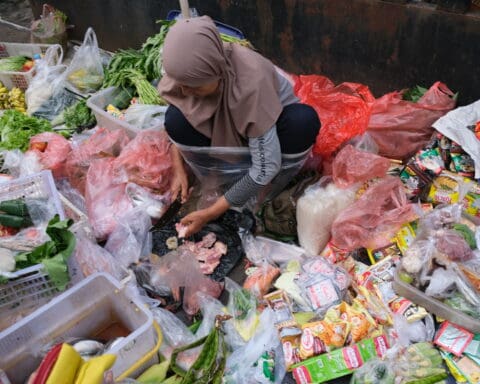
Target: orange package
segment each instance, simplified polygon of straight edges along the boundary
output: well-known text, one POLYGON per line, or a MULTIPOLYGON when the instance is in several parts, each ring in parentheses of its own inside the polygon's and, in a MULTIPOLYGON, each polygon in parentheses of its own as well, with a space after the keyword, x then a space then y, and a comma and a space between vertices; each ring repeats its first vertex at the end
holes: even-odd
POLYGON ((262 297, 269 291, 271 287, 274 280, 279 276, 280 272, 278 268, 274 267, 269 264, 265 264, 261 266, 249 268, 246 272, 248 276, 244 283, 243 287, 254 292, 257 296, 262 297))

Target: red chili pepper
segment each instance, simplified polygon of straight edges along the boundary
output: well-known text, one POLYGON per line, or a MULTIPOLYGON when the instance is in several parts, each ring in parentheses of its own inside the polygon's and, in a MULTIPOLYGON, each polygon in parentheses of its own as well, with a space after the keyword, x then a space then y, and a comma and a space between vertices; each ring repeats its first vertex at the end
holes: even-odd
POLYGON ((45 384, 57 360, 61 350, 63 344, 58 344, 52 348, 47 354, 42 361, 38 369, 37 370, 37 374, 33 383, 34 384, 45 384))

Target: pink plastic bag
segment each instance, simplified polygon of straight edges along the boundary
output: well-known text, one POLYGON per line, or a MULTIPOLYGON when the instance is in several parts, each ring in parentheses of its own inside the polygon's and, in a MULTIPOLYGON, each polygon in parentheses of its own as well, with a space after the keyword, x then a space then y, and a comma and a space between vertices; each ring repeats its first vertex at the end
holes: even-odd
POLYGON ((115 178, 114 162, 114 158, 106 158, 93 161, 88 170, 86 178, 85 196, 88 216, 95 233, 95 237, 99 239, 104 239, 114 230, 117 224, 117 215, 123 215, 130 210, 133 209, 133 205, 125 192, 126 188, 126 183, 118 184, 114 182, 115 178))
POLYGON ((219 297, 223 289, 223 284, 214 281, 204 275, 200 269, 200 267, 193 254, 187 249, 181 249, 178 251, 173 251, 160 258, 160 261, 152 266, 152 269, 150 281, 153 286, 167 286, 171 289, 174 299, 180 300, 180 288, 184 287, 183 308, 187 314, 192 315, 198 312, 200 308, 198 292, 202 292, 215 298, 219 297))
POLYGON ((390 166, 390 161, 387 159, 372 153, 362 151, 355 148, 349 144, 340 151, 335 158, 332 165, 333 169, 332 176, 337 187, 343 188, 347 188, 356 183, 361 183, 376 177, 384 177, 390 166))
POLYGON ((85 196, 85 187, 87 172, 91 162, 95 159, 99 159, 107 157, 115 157, 119 155, 122 150, 130 140, 123 129, 112 131, 107 130, 103 128, 99 128, 90 138, 86 140, 73 150, 67 160, 65 168, 65 172, 72 186, 78 190, 85 196))
POLYGON ((367 86, 355 83, 343 83, 335 87, 329 79, 323 76, 312 75, 308 76, 298 76, 295 91, 301 102, 310 105, 316 110, 321 122, 321 129, 317 137, 313 151, 324 159, 330 157, 343 143, 356 136, 362 134, 366 131, 371 112, 371 108, 374 98, 367 86))
POLYGON ((372 112, 368 126, 368 132, 374 139, 379 147, 379 154, 388 158, 405 159, 411 156, 425 145, 429 140, 433 132, 432 124, 439 118, 455 107, 456 102, 453 98, 453 93, 444 83, 436 82, 416 103, 409 101, 402 100, 402 92, 391 92, 374 101, 372 112))
POLYGON ((118 181, 127 182, 132 182, 141 186, 157 190, 163 193, 168 190, 172 174, 172 164, 169 150, 170 146, 170 142, 165 131, 146 130, 141 132, 129 143, 125 147, 115 161, 115 166, 117 171, 120 176, 118 181))
POLYGON ((349 251, 361 248, 379 248, 389 244, 394 234, 399 230, 401 226, 417 218, 412 205, 408 202, 403 185, 399 178, 387 176, 385 179, 369 188, 355 203, 340 213, 334 222, 332 228, 332 242, 335 246, 349 251))
POLYGON ((65 163, 66 160, 71 151, 70 143, 61 135, 51 132, 44 132, 30 138, 29 152, 32 152, 36 154, 40 163, 44 169, 50 169, 53 173, 54 177, 59 178, 63 176, 65 163))

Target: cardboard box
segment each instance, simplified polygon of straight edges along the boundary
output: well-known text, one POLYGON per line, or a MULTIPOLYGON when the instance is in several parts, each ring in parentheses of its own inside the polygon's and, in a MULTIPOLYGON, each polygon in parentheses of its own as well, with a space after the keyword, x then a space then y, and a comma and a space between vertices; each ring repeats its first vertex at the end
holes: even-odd
POLYGON ((364 364, 367 361, 375 357, 382 357, 388 349, 388 342, 385 334, 377 337, 363 340, 356 344, 333 351, 329 353, 320 355, 294 365, 292 371, 297 384, 315 384, 320 383, 347 375, 364 364))

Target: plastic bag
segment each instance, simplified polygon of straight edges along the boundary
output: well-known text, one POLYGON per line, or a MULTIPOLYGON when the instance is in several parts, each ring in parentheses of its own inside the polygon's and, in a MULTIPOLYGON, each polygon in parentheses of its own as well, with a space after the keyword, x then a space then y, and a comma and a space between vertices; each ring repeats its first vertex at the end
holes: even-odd
POLYGON ((228 357, 224 377, 225 384, 256 384, 281 383, 285 375, 285 367, 282 350, 277 329, 272 325, 275 321, 275 316, 271 308, 266 308, 260 316, 259 325, 254 335, 245 346, 237 349, 228 357))
POLYGON ((457 108, 439 119, 433 124, 433 127, 451 140, 459 144, 465 152, 469 154, 475 163, 475 177, 476 179, 480 178, 480 144, 478 138, 478 133, 473 129, 478 121, 480 121, 480 100, 479 100, 469 105, 457 108))
POLYGON ((438 119, 454 107, 456 102, 452 91, 443 83, 437 82, 416 102, 402 100, 402 92, 395 92, 389 93, 375 100, 368 126, 368 132, 376 142, 379 147, 379 154, 388 158, 405 159, 411 156, 428 143, 433 132, 432 124, 438 119))
POLYGON ((343 83, 335 87, 328 79, 322 76, 312 75, 308 76, 299 76, 295 87, 295 91, 301 102, 312 106, 317 112, 321 122, 321 128, 316 140, 313 151, 325 158, 329 157, 345 142, 355 136, 363 134, 366 130, 370 117, 372 105, 375 99, 366 86, 354 83, 343 83))
POLYGON ((302 270, 296 280, 296 283, 300 289, 310 308, 310 310, 316 312, 319 316, 323 316, 330 307, 341 303, 350 283, 350 279, 348 273, 340 267, 332 264, 325 259, 318 257, 312 257, 307 259, 302 265, 302 270))
POLYGON ((123 214, 133 209, 133 205, 125 192, 126 184, 115 184, 114 159, 109 158, 95 160, 89 167, 86 179, 85 195, 88 217, 98 239, 104 239, 113 231, 119 222, 116 216, 123 214))
POLYGON ((70 143, 61 135, 51 132, 44 132, 30 138, 30 144, 28 152, 33 152, 37 155, 40 162, 44 169, 48 169, 51 170, 55 178, 59 178, 63 176, 65 162, 71 150, 70 143))
POLYGON ((149 129, 155 127, 163 127, 164 123, 165 115, 168 106, 150 105, 137 103, 131 105, 125 112, 125 121, 130 124, 138 128, 143 129, 149 129))
POLYGON ((133 205, 133 206, 138 207, 145 211, 151 218, 155 218, 157 219, 161 218, 170 205, 171 199, 169 192, 163 195, 159 195, 139 186, 139 185, 131 183, 127 183, 126 189, 126 193, 133 205))
POLYGON ((246 271, 247 277, 243 285, 244 288, 253 292, 257 297, 262 298, 270 289, 274 281, 280 273, 279 269, 265 262, 255 267, 251 267, 246 271))
POLYGON ((40 19, 33 21, 31 27, 32 40, 34 43, 51 44, 63 44, 65 49, 67 44, 66 25, 66 17, 64 14, 48 4, 43 4, 43 10, 40 19))
POLYGON ((94 134, 79 144, 72 145, 73 149, 65 164, 65 173, 69 180, 71 185, 83 195, 85 195, 85 188, 87 173, 93 160, 98 159, 102 159, 106 157, 114 157, 118 156, 127 143, 130 141, 124 130, 118 130, 110 131, 104 128, 98 128, 94 134))
POLYGON ((36 153, 28 152, 24 153, 19 150, 13 150, 11 151, 4 151, 2 152, 4 159, 2 170, 8 170, 10 174, 15 177, 22 177, 27 176, 38 173, 42 171, 43 167, 40 163, 40 159, 36 153))
POLYGON ((114 257, 104 248, 99 245, 83 234, 77 235, 77 241, 75 251, 73 258, 78 266, 84 278, 96 273, 101 272, 107 273, 120 280, 125 276, 125 272, 122 271, 114 257))
POLYGON ((69 66, 66 71, 66 77, 67 81, 74 89, 76 91, 82 94, 91 93, 95 92, 103 85, 104 73, 102 62, 102 57, 99 50, 98 43, 94 30, 92 28, 88 28, 84 38, 83 43, 75 53, 69 66))
POLYGON ((333 223, 332 228, 332 243, 339 248, 347 250, 353 250, 361 247, 375 249, 388 245, 392 237, 404 224, 414 220, 416 216, 412 205, 408 202, 402 182, 397 177, 388 177, 368 189, 355 203, 340 213, 333 223))
POLYGON ((390 160, 374 154, 358 150, 351 145, 347 145, 337 154, 333 162, 333 170, 332 174, 335 185, 341 188, 347 188, 357 183, 361 183, 377 177, 380 178, 385 176, 390 166, 390 160))
POLYGON ((363 365, 355 370, 351 379, 350 384, 395 384, 396 373, 392 362, 378 359, 372 359, 363 364, 363 365))
POLYGON ((180 300, 180 288, 184 287, 183 300, 183 307, 186 313, 190 315, 196 314, 200 308, 197 295, 199 291, 210 295, 215 298, 219 297, 223 289, 223 285, 208 278, 201 271, 197 261, 192 253, 186 249, 181 249, 183 250, 170 252, 164 256, 156 263, 152 265, 151 277, 150 281, 153 286, 163 286, 168 285, 173 293, 173 297, 178 301, 180 300))
POLYGON ((142 256, 148 256, 151 252, 151 234, 149 230, 151 227, 151 220, 149 216, 140 209, 136 208, 122 215, 119 211, 118 220, 114 229, 108 238, 105 249, 113 255, 117 263, 120 267, 127 268, 134 263, 138 263, 142 256))
POLYGON ((166 133, 164 130, 160 131, 149 130, 141 132, 131 141, 127 144, 115 161, 115 167, 118 174, 117 181, 122 182, 129 181, 145 187, 154 189, 164 193, 169 189, 170 182, 173 172, 171 159, 169 150, 170 146, 170 142, 166 133))
POLYGON ((355 192, 353 189, 343 190, 339 188, 332 183, 328 184, 329 179, 324 178, 317 183, 307 188, 304 193, 299 199, 297 203, 297 231, 300 244, 309 254, 318 255, 326 246, 331 236, 331 232, 332 224, 340 213, 354 202, 355 192))
POLYGON ((436 241, 436 247, 438 251, 448 256, 450 260, 455 261, 463 262, 472 259, 474 255, 472 250, 465 240, 458 232, 451 230, 445 229, 447 230, 440 230, 436 231, 435 235, 436 241))
POLYGON ((257 313, 257 301, 253 292, 241 287, 231 279, 225 277, 225 289, 229 292, 228 311, 233 317, 235 328, 245 341, 249 340, 253 335, 258 324, 259 317, 257 313))

